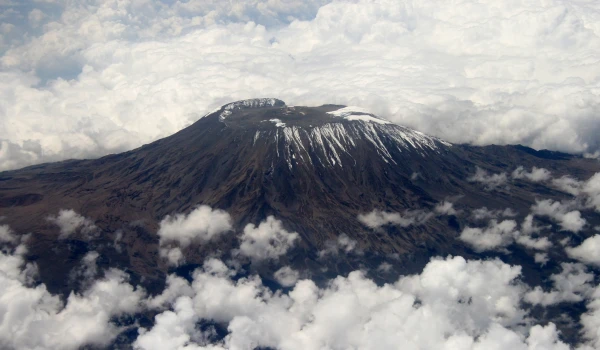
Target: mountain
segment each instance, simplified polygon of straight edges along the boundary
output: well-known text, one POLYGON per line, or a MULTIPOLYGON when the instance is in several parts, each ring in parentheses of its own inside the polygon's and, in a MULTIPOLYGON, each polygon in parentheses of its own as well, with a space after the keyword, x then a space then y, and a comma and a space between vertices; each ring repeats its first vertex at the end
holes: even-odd
MULTIPOLYGON (((312 271, 316 280, 365 266, 375 268, 387 257, 394 256, 395 275, 380 275, 382 281, 391 280, 399 274, 417 271, 434 255, 492 256, 496 253, 478 251, 457 238, 465 227, 476 224, 470 213, 485 206, 490 211, 509 210, 515 222, 522 222, 539 199, 569 200, 573 195, 537 182, 519 179, 505 183, 515 169, 545 168, 556 177, 568 174, 585 180, 600 170, 599 162, 578 156, 548 151, 538 151, 522 146, 480 146, 452 144, 390 122, 359 108, 334 105, 315 107, 288 106, 278 99, 253 99, 230 103, 212 112, 178 133, 131 151, 91 160, 70 160, 0 173, 0 207, 3 222, 20 234, 31 233, 28 258, 38 264, 41 279, 52 293, 67 293, 73 289, 73 281, 65 278, 87 251, 94 250, 101 252, 100 266, 119 266, 150 291, 160 291, 169 267, 159 256, 157 231, 162 218, 177 213, 186 213, 201 204, 225 210, 233 217, 234 232, 240 232, 249 223, 256 224, 273 214, 287 230, 299 233, 299 243, 282 259, 294 266, 312 271), (93 240, 79 236, 58 239, 61 233, 48 218, 61 209, 71 209, 92 221, 100 230, 93 240), (402 214, 412 223, 376 226, 357 218, 375 210, 402 214), (356 242, 359 254, 350 254, 322 259, 319 254, 342 235, 356 242), (446 202, 455 203, 452 210, 439 209, 446 202), (122 242, 122 249, 115 249, 115 240, 122 242), (466 214, 456 216, 456 209, 466 214)), ((236 235, 228 236, 185 250, 187 269, 198 265, 209 255, 229 251, 237 246, 236 235)), ((539 283, 554 270, 540 270, 531 253, 519 248, 503 260, 522 265, 527 279, 539 283)), ((569 231, 556 230, 553 240, 573 236, 569 231)), ((563 249, 550 251, 551 256, 564 257, 563 249)), ((590 226, 599 224, 597 216, 592 216, 590 226)), ((548 218, 542 218, 547 224, 557 225, 548 218)))

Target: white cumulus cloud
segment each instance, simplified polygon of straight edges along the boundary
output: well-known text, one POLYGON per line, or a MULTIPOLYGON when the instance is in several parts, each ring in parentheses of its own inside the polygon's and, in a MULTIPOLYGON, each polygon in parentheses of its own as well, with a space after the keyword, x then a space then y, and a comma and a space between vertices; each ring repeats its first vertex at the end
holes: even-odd
POLYGON ((97 280, 87 289, 80 294, 71 293, 64 303, 59 297, 49 293, 44 284, 34 285, 30 283, 31 264, 26 264, 22 255, 25 251, 22 246, 12 254, 0 253, 0 347, 12 349, 77 349, 85 345, 108 346, 121 330, 113 322, 113 317, 134 313, 140 309, 144 293, 142 289, 136 289, 127 282, 127 276, 124 272, 114 269, 108 270, 103 278, 97 280))
POLYGON ((81 232, 86 238, 90 238, 98 229, 90 219, 83 216, 71 209, 60 209, 58 215, 48 217, 48 221, 49 221, 57 225, 60 229, 59 239, 64 239, 77 232, 81 232))
POLYGON ((587 312, 581 316, 581 323, 583 327, 583 331, 584 335, 587 339, 589 348, 581 348, 584 350, 600 349, 600 286, 596 286, 591 299, 587 304, 587 312))
POLYGON ((168 215, 160 222, 158 233, 162 243, 175 242, 186 248, 194 241, 205 242, 210 240, 225 232, 229 231, 232 227, 231 218, 229 214, 223 210, 215 209, 205 205, 201 205, 194 209, 189 214, 182 214, 168 215))
POLYGON ((583 186, 582 191, 586 196, 586 202, 587 206, 594 208, 598 212, 600 212, 600 173, 595 173, 591 178, 586 181, 583 186))
POLYGON ((590 237, 585 240, 578 246, 570 248, 569 247, 565 248, 566 252, 570 257, 578 260, 587 264, 600 265, 600 235, 595 235, 590 237))
POLYGON ((274 276, 277 281, 281 286, 286 287, 290 287, 296 284, 299 278, 299 272, 293 269, 288 266, 284 266, 275 272, 274 276))
MULTIPOLYGON (((414 225, 419 225, 424 223, 435 215, 433 213, 422 210, 406 210, 402 213, 382 211, 380 210, 374 210, 366 214, 358 214, 357 219, 364 225, 373 229, 377 229, 384 226, 391 225, 403 227, 408 227, 414 225)), ((441 210, 449 208, 440 207, 441 210)))
POLYGON ((468 244, 475 250, 479 252, 501 248, 505 247, 513 243, 514 237, 518 234, 517 229, 517 223, 513 220, 505 220, 498 222, 495 220, 490 220, 488 227, 483 228, 471 227, 467 227, 461 232, 459 239, 468 244))
POLYGON ((541 287, 537 286, 532 290, 526 293, 524 300, 533 304, 540 304, 545 306, 563 302, 579 302, 588 298, 593 292, 592 284, 594 279, 594 275, 588 272, 585 266, 581 264, 561 263, 562 271, 558 274, 554 274, 549 278, 553 282, 554 288, 549 291, 544 291, 541 287))
POLYGON ((532 208, 532 212, 537 215, 543 216, 547 216, 558 222, 563 230, 571 231, 576 233, 582 230, 587 223, 585 219, 581 217, 581 212, 578 210, 573 210, 578 206, 573 202, 564 202, 554 201, 550 199, 546 199, 544 200, 538 200, 532 208))
POLYGON ((515 220, 504 220, 499 222, 495 219, 490 220, 487 227, 482 228, 478 227, 465 227, 458 238, 466 243, 474 249, 479 252, 504 248, 515 242, 529 249, 539 250, 543 251, 549 249, 553 244, 548 238, 540 235, 543 228, 534 224, 534 216, 530 214, 524 219, 519 228, 515 220))
POLYGON ((494 210, 491 210, 486 207, 483 207, 472 210, 471 217, 476 220, 483 220, 496 219, 500 217, 513 217, 517 215, 515 211, 510 208, 507 208, 503 210, 498 209, 494 210))
POLYGON ((459 257, 431 260, 420 275, 401 277, 396 283, 379 286, 358 271, 334 279, 326 286, 319 288, 311 280, 299 280, 289 293, 272 293, 256 275, 232 280, 230 271, 205 267, 196 271, 193 280, 179 297, 173 299, 169 287, 170 301, 168 309, 156 316, 154 325, 149 329, 142 329, 134 345, 134 349, 224 349, 266 347, 291 350, 328 348, 395 349, 401 344, 410 349, 433 349, 456 348, 478 350, 495 348, 568 350, 568 346, 560 341, 554 323, 543 326, 528 323, 526 312, 521 309, 521 300, 526 290, 518 280, 520 268, 497 261, 468 261, 459 257), (227 325, 227 335, 223 340, 213 339, 210 329, 201 330, 195 326, 204 319, 227 325))
POLYGON ((475 174, 468 178, 468 181, 482 183, 486 189, 491 191, 499 187, 504 185, 508 182, 508 178, 506 173, 490 174, 485 170, 481 168, 477 167, 475 174))
POLYGON ((281 221, 271 216, 269 216, 257 226, 249 223, 244 229, 243 233, 240 238, 240 246, 237 252, 242 255, 256 262, 266 260, 276 259, 287 252, 295 243, 299 236, 296 232, 290 232, 284 229, 281 221))
POLYGON ((0 225, 0 243, 6 244, 7 243, 11 243, 13 244, 18 242, 18 238, 8 225, 0 225))
POLYGON ((552 178, 551 172, 549 170, 542 168, 532 167, 532 170, 528 172, 521 165, 517 168, 511 174, 514 179, 526 179, 533 182, 538 182, 547 181, 552 178))
POLYGON ((231 216, 225 211, 218 209, 214 209, 206 205, 200 205, 187 214, 180 213, 172 215, 167 215, 159 224, 159 229, 157 233, 160 238, 159 245, 159 253, 161 257, 166 259, 170 265, 176 266, 182 263, 186 259, 181 248, 186 248, 193 243, 199 244, 207 242, 232 229, 232 223, 231 216))
POLYGON ((346 254, 355 253, 359 255, 362 254, 362 250, 357 249, 357 241, 352 239, 345 234, 341 234, 334 240, 330 240, 325 242, 325 248, 317 253, 320 258, 330 255, 334 257, 340 254, 346 254))

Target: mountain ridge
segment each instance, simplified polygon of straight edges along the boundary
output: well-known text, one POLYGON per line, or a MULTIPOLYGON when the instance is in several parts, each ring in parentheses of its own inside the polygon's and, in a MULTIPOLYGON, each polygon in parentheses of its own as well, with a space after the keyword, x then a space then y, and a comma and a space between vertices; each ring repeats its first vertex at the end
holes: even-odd
MULTIPOLYGON (((435 217, 420 225, 387 228, 384 233, 374 231, 359 221, 357 216, 376 210, 395 212, 420 210, 433 211, 439 203, 452 198, 463 211, 484 206, 491 210, 511 208, 520 213, 528 211, 541 191, 537 184, 522 182, 507 189, 502 187, 489 192, 481 184, 467 180, 480 168, 493 173, 510 172, 519 166, 548 168, 558 176, 568 174, 586 178, 600 170, 598 163, 575 156, 554 159, 540 158, 527 150, 512 146, 487 146, 451 145, 435 138, 428 138, 436 147, 414 147, 398 138, 393 132, 404 127, 363 120, 349 120, 328 113, 348 108, 334 104, 317 107, 287 107, 276 101, 252 108, 236 108, 256 104, 243 102, 230 109, 223 106, 175 134, 131 151, 91 160, 77 160, 46 164, 0 173, 0 202, 5 222, 21 234, 32 233, 29 256, 40 262, 40 275, 52 291, 70 290, 64 281, 59 281, 54 277, 72 269, 80 253, 89 250, 91 244, 111 261, 128 267, 134 275, 147 281, 158 280, 170 269, 158 255, 158 229, 160 221, 167 215, 189 212, 201 204, 228 211, 232 216, 234 232, 240 232, 248 223, 257 224, 272 214, 280 220, 287 230, 298 232, 300 239, 295 249, 287 258, 292 266, 303 266, 317 274, 322 263, 317 253, 343 234, 354 240, 370 259, 347 257, 333 263, 332 271, 356 268, 363 264, 375 264, 388 254, 399 254, 398 270, 407 272, 423 266, 433 254, 475 254, 455 238, 468 223, 446 215, 435 217), (71 209, 90 219, 100 230, 98 241, 89 242, 81 237, 71 237, 68 242, 56 240, 60 233, 47 218, 60 209, 71 209), (317 146, 314 121, 318 116, 342 126, 353 139, 342 139, 341 133, 320 134, 323 144, 317 146), (126 246, 120 253, 111 248, 118 236, 126 246), (295 135, 285 136, 285 128, 298 129, 299 140, 293 142, 295 135), (224 110, 232 111, 223 121, 219 116, 224 110), (287 126, 279 126, 270 119, 279 119, 287 126)), ((235 247, 234 235, 190 249, 185 252, 189 264, 200 264, 206 256, 235 247)), ((569 198, 568 194, 553 190, 543 190, 546 197, 557 199, 569 198)), ((357 109, 338 112, 347 116, 369 114, 357 109)))

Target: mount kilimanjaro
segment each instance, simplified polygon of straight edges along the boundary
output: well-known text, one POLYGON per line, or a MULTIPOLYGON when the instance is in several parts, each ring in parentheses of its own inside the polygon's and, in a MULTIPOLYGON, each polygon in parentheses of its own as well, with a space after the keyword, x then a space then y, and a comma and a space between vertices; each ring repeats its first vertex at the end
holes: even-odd
MULTIPOLYGON (((161 220, 168 215, 188 212, 201 204, 225 210, 231 215, 236 233, 249 223, 256 224, 273 214, 287 230, 299 233, 299 243, 283 259, 292 266, 309 270, 319 279, 362 267, 376 267, 387 257, 394 256, 395 276, 378 276, 384 281, 420 269, 434 255, 487 256, 457 239, 461 231, 473 222, 469 216, 455 216, 455 210, 435 210, 445 202, 452 201, 456 209, 468 213, 485 206, 489 211, 510 210, 515 221, 523 220, 537 199, 567 200, 571 194, 533 182, 516 180, 510 185, 490 186, 472 179, 479 170, 492 174, 509 173, 520 167, 549 169, 556 177, 567 174, 587 179, 600 169, 599 163, 579 156, 549 151, 538 151, 522 146, 479 146, 453 144, 392 123, 359 108, 334 105, 315 107, 288 106, 278 99, 254 99, 230 103, 208 114, 180 132, 131 151, 91 160, 70 160, 0 173, 0 209, 5 223, 21 234, 30 233, 28 258, 38 264, 41 281, 54 293, 69 293, 73 282, 64 278, 84 254, 92 248, 101 253, 100 266, 119 266, 150 291, 160 291, 169 266, 159 257, 157 231, 161 220), (99 231, 93 240, 77 235, 59 241, 60 232, 47 218, 56 214, 59 208, 72 209, 92 221, 99 231), (411 214, 408 224, 375 226, 365 222, 364 216, 374 211, 411 214), (356 243, 359 255, 338 255, 323 260, 319 254, 332 242, 343 236, 356 243), (122 242, 122 249, 115 249, 115 240, 122 242)), ((201 263, 208 256, 233 249, 237 244, 234 234, 184 250, 188 270, 201 263)), ((541 273, 526 250, 518 250, 502 259, 536 272, 525 276, 537 282, 552 271, 541 273)), ((556 230, 556 240, 572 235, 566 231, 556 230)), ((557 250, 550 255, 565 256, 557 250)))

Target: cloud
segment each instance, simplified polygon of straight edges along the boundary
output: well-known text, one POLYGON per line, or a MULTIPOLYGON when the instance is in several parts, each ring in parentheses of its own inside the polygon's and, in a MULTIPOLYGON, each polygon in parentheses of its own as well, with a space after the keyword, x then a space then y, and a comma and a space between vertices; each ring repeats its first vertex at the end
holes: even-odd
POLYGON ((113 242, 113 246, 118 253, 121 253, 122 251, 122 246, 123 232, 122 230, 118 230, 115 232, 115 236, 113 242))
POLYGON ((545 265, 549 260, 548 255, 545 253, 535 253, 534 256, 534 261, 542 266, 546 266, 545 265))
POLYGON ((97 280, 87 289, 80 294, 71 293, 64 303, 56 296, 49 293, 44 284, 34 285, 31 280, 32 264, 26 264, 23 255, 27 250, 21 245, 13 254, 0 253, 0 344, 1 348, 28 349, 77 349, 85 345, 108 346, 122 329, 113 323, 113 318, 123 315, 137 312, 140 308, 144 293, 142 289, 136 289, 127 282, 127 275, 120 270, 112 269, 108 270, 103 278, 97 280))
POLYGON ((185 257, 182 250, 178 247, 160 247, 159 249, 159 253, 160 257, 166 259, 170 266, 178 266, 182 264, 185 260, 185 257))
POLYGON ((493 144, 525 144, 533 147, 594 154, 599 148, 597 115, 600 107, 596 85, 600 72, 594 59, 600 47, 596 17, 600 11, 594 1, 549 1, 511 2, 500 7, 494 2, 466 1, 458 8, 453 2, 418 1, 283 1, 257 0, 241 2, 206 1, 196 2, 167 1, 143 2, 123 2, 88 0, 81 2, 23 2, 8 7, 0 44, 0 141, 0 170, 67 158, 93 157, 130 149, 176 132, 220 104, 248 97, 277 96, 294 105, 316 105, 334 103, 362 106, 391 120, 456 143, 493 144))
POLYGON ((403 213, 389 212, 377 210, 373 210, 372 212, 365 214, 359 214, 357 218, 361 223, 370 228, 377 229, 384 226, 391 225, 406 227, 413 225, 418 225, 422 224, 431 218, 434 214, 421 210, 407 210, 403 213))
POLYGON ((97 277, 98 271, 97 261, 100 255, 97 251, 91 251, 86 253, 82 259, 79 266, 74 269, 70 272, 69 277, 72 280, 88 287, 93 281, 97 277))
POLYGON ((18 238, 10 228, 8 225, 0 225, 0 244, 3 244, 10 243, 14 244, 18 242, 18 238))
POLYGON ((584 208, 592 208, 599 212, 600 212, 600 173, 596 173, 586 181, 580 181, 569 176, 564 176, 552 181, 553 185, 561 190, 579 198, 584 202, 582 206, 584 208))
MULTIPOLYGON (((596 349, 600 348, 600 286, 596 286, 591 299, 586 306, 587 312, 581 316, 581 323, 583 327, 583 333, 585 337, 589 340, 588 344, 592 349, 596 349)), ((588 350, 587 348, 583 348, 583 350, 588 350)))
POLYGON ((227 212, 204 205, 200 205, 187 214, 182 214, 168 215, 159 223, 159 229, 157 233, 160 238, 160 244, 163 245, 170 243, 176 243, 185 248, 194 242, 201 243, 209 241, 226 232, 232 229, 231 217, 227 212))
MULTIPOLYGON (((540 232, 547 227, 535 226, 533 214, 526 216, 519 229, 516 220, 504 220, 497 222, 499 217, 512 217, 517 214, 510 208, 502 210, 492 210, 482 207, 472 211, 470 216, 477 220, 489 219, 488 226, 484 228, 472 227, 465 227, 460 234, 459 239, 471 246, 475 251, 482 252, 488 250, 495 250, 507 247, 515 242, 529 249, 542 250, 547 250, 553 245, 547 237, 541 237, 540 232)), ((445 201, 440 203, 430 212, 423 210, 407 210, 403 213, 388 212, 375 210, 367 214, 359 214, 358 219, 362 224, 376 230, 387 225, 396 225, 402 227, 422 224, 436 215, 453 215, 457 213, 452 203, 445 201)), ((567 206, 559 202, 548 201, 538 202, 535 213, 549 215, 560 220, 560 224, 566 229, 575 230, 580 230, 585 223, 578 211, 568 212, 564 210, 567 206)), ((330 244, 327 248, 318 253, 321 257, 330 253, 337 254, 336 245, 330 244)))
POLYGON ((167 276, 166 281, 166 286, 162 293, 150 298, 145 301, 145 305, 150 309, 163 309, 174 303, 176 299, 182 296, 187 296, 191 297, 194 293, 193 290, 187 281, 184 279, 172 274, 167 276))
POLYGON ((512 172, 511 176, 515 179, 526 179, 533 182, 538 182, 547 181, 552 179, 551 172, 546 169, 542 168, 538 168, 534 166, 530 172, 525 171, 524 166, 520 166, 512 172))
POLYGON ((490 191, 495 189, 506 184, 508 180, 506 173, 492 174, 491 175, 483 169, 476 167, 476 173, 472 176, 466 179, 471 182, 476 182, 484 184, 485 188, 490 191))
POLYGON ((377 272, 385 273, 389 273, 393 268, 394 267, 390 264, 386 262, 382 262, 377 268, 377 272))
POLYGON ((35 8, 36 9, 31 10, 28 15, 28 19, 32 27, 36 27, 40 25, 41 21, 47 16, 39 9, 35 8))
POLYGON ((477 182, 484 184, 487 190, 493 190, 498 187, 502 186, 512 180, 524 179, 533 182, 544 182, 552 180, 552 184, 562 190, 572 194, 576 195, 580 192, 579 187, 581 187, 578 181, 567 176, 557 179, 553 179, 550 171, 544 168, 532 167, 531 171, 526 171, 523 166, 518 166, 510 175, 510 177, 504 172, 497 174, 490 174, 483 169, 477 167, 474 175, 468 178, 468 181, 477 182))
POLYGON ((232 220, 230 215, 225 211, 218 209, 213 209, 209 206, 204 205, 200 205, 187 214, 180 213, 173 215, 167 215, 159 224, 159 229, 157 233, 160 238, 159 243, 159 253, 160 257, 166 259, 169 265, 174 266, 180 266, 185 260, 185 256, 182 248, 186 248, 192 244, 201 244, 210 241, 232 229, 232 220))
MULTIPOLYGON (((266 347, 287 349, 348 348, 375 349, 396 348, 399 341, 409 339, 414 348, 450 348, 487 349, 492 345, 522 349, 569 349, 559 340, 557 328, 551 323, 543 327, 535 324, 522 307, 523 300, 548 306, 559 301, 591 300, 593 293, 592 276, 582 264, 563 264, 563 272, 551 277, 554 287, 550 292, 529 288, 520 281, 521 268, 503 263, 499 260, 477 261, 459 257, 433 258, 419 274, 401 277, 393 284, 378 285, 359 270, 345 276, 339 276, 320 287, 310 280, 299 280, 299 273, 288 266, 281 268, 273 275, 281 285, 293 288, 288 291, 273 291, 256 275, 241 277, 238 271, 217 259, 211 258, 193 273, 191 281, 172 275, 167 277, 166 286, 162 293, 150 298, 144 298, 144 292, 127 283, 127 276, 119 270, 109 269, 104 276, 94 281, 80 294, 72 293, 64 303, 47 292, 44 285, 32 285, 33 269, 26 266, 23 257, 26 249, 20 248, 11 254, 0 253, 0 288, 16 288, 15 293, 0 293, 0 307, 6 300, 12 303, 0 310, 16 310, 16 305, 31 305, 15 317, 26 331, 23 335, 6 332, 6 323, 0 322, 0 344, 17 348, 75 349, 85 345, 108 346, 122 329, 113 323, 114 318, 148 309, 159 311, 152 326, 140 329, 134 344, 135 349, 176 349, 195 348, 220 349, 266 347), (227 329, 225 337, 219 336, 212 323, 224 325, 227 329), (66 335, 61 337, 45 337, 41 335, 56 332, 66 335), (82 329, 70 334, 65 329, 82 329), (32 335, 30 329, 43 330, 32 335)), ((283 230, 277 220, 271 217, 257 226, 249 225, 250 230, 274 233, 283 230)), ((98 254, 90 251, 82 260, 83 271, 94 270, 98 254)), ((341 240, 344 247, 353 245, 347 240, 341 240)), ((381 272, 389 271, 389 267, 382 264, 381 272)), ((582 318, 582 325, 594 321, 582 318)), ((15 323, 14 318, 3 318, 15 323)))
POLYGON ((441 215, 456 215, 457 213, 452 202, 447 201, 443 201, 436 205, 435 209, 434 207, 434 212, 441 215))
POLYGON ((274 276, 277 281, 281 286, 286 287, 290 287, 296 284, 299 278, 299 273, 288 266, 284 266, 275 272, 274 276))
POLYGON ((82 233, 87 239, 92 238, 94 234, 98 229, 91 220, 79 214, 71 209, 61 209, 57 216, 49 216, 47 220, 57 225, 60 229, 59 239, 64 239, 78 231, 82 233))
POLYGON ((582 185, 581 182, 571 177, 571 176, 566 175, 559 178, 552 179, 552 185, 556 187, 562 191, 570 194, 576 196, 580 194, 582 185))
POLYGON ((537 286, 532 290, 526 293, 524 300, 529 303, 534 304, 540 304, 546 306, 564 302, 570 302, 570 303, 583 301, 589 297, 593 291, 592 284, 594 280, 594 275, 588 272, 585 266, 581 264, 565 263, 561 264, 562 269, 561 273, 552 275, 550 279, 553 283, 554 289, 548 292, 543 291, 541 287, 537 286))
POLYGON ((576 207, 576 203, 572 202, 560 202, 549 199, 535 201, 537 202, 532 207, 532 212, 537 215, 543 216, 547 216, 557 221, 563 230, 575 232, 576 233, 582 230, 586 224, 586 220, 581 217, 581 213, 577 210, 572 210, 576 207))
POLYGON ((531 235, 538 235, 545 228, 551 228, 548 226, 544 227, 540 227, 534 224, 534 216, 530 214, 526 216, 521 225, 520 234, 516 238, 516 242, 526 247, 531 249, 542 250, 547 250, 553 245, 547 237, 539 237, 535 238, 531 235))
POLYGON ((495 219, 491 219, 486 228, 467 227, 461 232, 459 239, 471 246, 475 251, 480 252, 504 248, 515 242, 529 249, 542 250, 547 250, 553 245, 547 237, 540 237, 539 234, 543 228, 535 225, 533 221, 534 217, 530 214, 522 222, 519 230, 515 220, 504 220, 499 222, 495 219))
POLYGON ((591 178, 586 181, 583 186, 582 191, 587 197, 586 206, 594 208, 598 212, 600 212, 600 173, 595 173, 591 178))
POLYGON ((502 217, 513 217, 517 215, 515 211, 509 208, 502 210, 499 209, 495 210, 491 210, 486 207, 474 209, 471 213, 472 218, 476 220, 483 220, 496 219, 502 217))
POLYGON ((532 214, 528 214, 523 221, 521 225, 521 229, 522 233, 529 235, 538 233, 543 229, 547 229, 552 227, 550 225, 543 227, 537 226, 534 222, 534 215, 532 214))
POLYGON ((588 238, 580 245, 576 247, 571 248, 567 247, 565 249, 569 257, 576 259, 587 264, 598 265, 600 266, 600 235, 595 235, 588 238))
POLYGON ((149 331, 142 330, 134 344, 135 349, 157 350, 164 349, 200 349, 213 350, 224 349, 223 347, 213 346, 202 347, 208 342, 208 337, 206 333, 196 329, 197 317, 194 311, 192 299, 188 297, 180 297, 174 302, 173 311, 166 311, 156 316, 153 328, 149 331))
POLYGON ((553 245, 547 237, 533 238, 527 235, 522 235, 516 238, 516 242, 521 245, 530 249, 541 250, 543 251, 548 249, 553 246, 553 245))
POLYGON ((518 280, 521 268, 505 264, 498 260, 484 261, 468 261, 459 257, 431 260, 420 275, 401 277, 396 283, 379 286, 358 271, 334 279, 326 286, 319 288, 311 280, 299 280, 289 293, 272 293, 256 275, 234 280, 227 271, 212 272, 205 267, 196 271, 190 286, 194 295, 184 294, 173 300, 167 310, 157 315, 153 327, 142 329, 133 347, 138 350, 195 348, 220 349, 268 347, 288 350, 330 348, 395 349, 399 343, 409 344, 409 348, 460 348, 478 350, 493 348, 538 349, 569 349, 559 340, 557 328, 551 323, 545 326, 533 325, 523 327, 527 314, 519 307, 526 288, 518 280), (219 340, 209 328, 197 328, 203 320, 227 325, 227 335, 219 340))
POLYGON ((513 243, 514 236, 518 234, 517 227, 517 223, 513 220, 504 220, 499 223, 495 220, 491 220, 487 228, 478 228, 466 227, 460 234, 459 239, 468 244, 476 251, 481 252, 488 250, 493 250, 505 247, 513 243))
POLYGON ((354 253, 359 255, 362 254, 362 250, 357 249, 357 241, 352 239, 345 234, 341 234, 334 240, 330 240, 325 242, 325 248, 317 253, 319 258, 323 258, 328 255, 337 256, 340 254, 346 254, 354 253))
POLYGON ((295 243, 298 238, 298 234, 294 232, 289 232, 284 229, 281 222, 272 216, 269 216, 257 226, 250 224, 246 226, 240 239, 240 246, 237 252, 243 256, 250 258, 253 262, 276 259, 287 252, 295 243))

